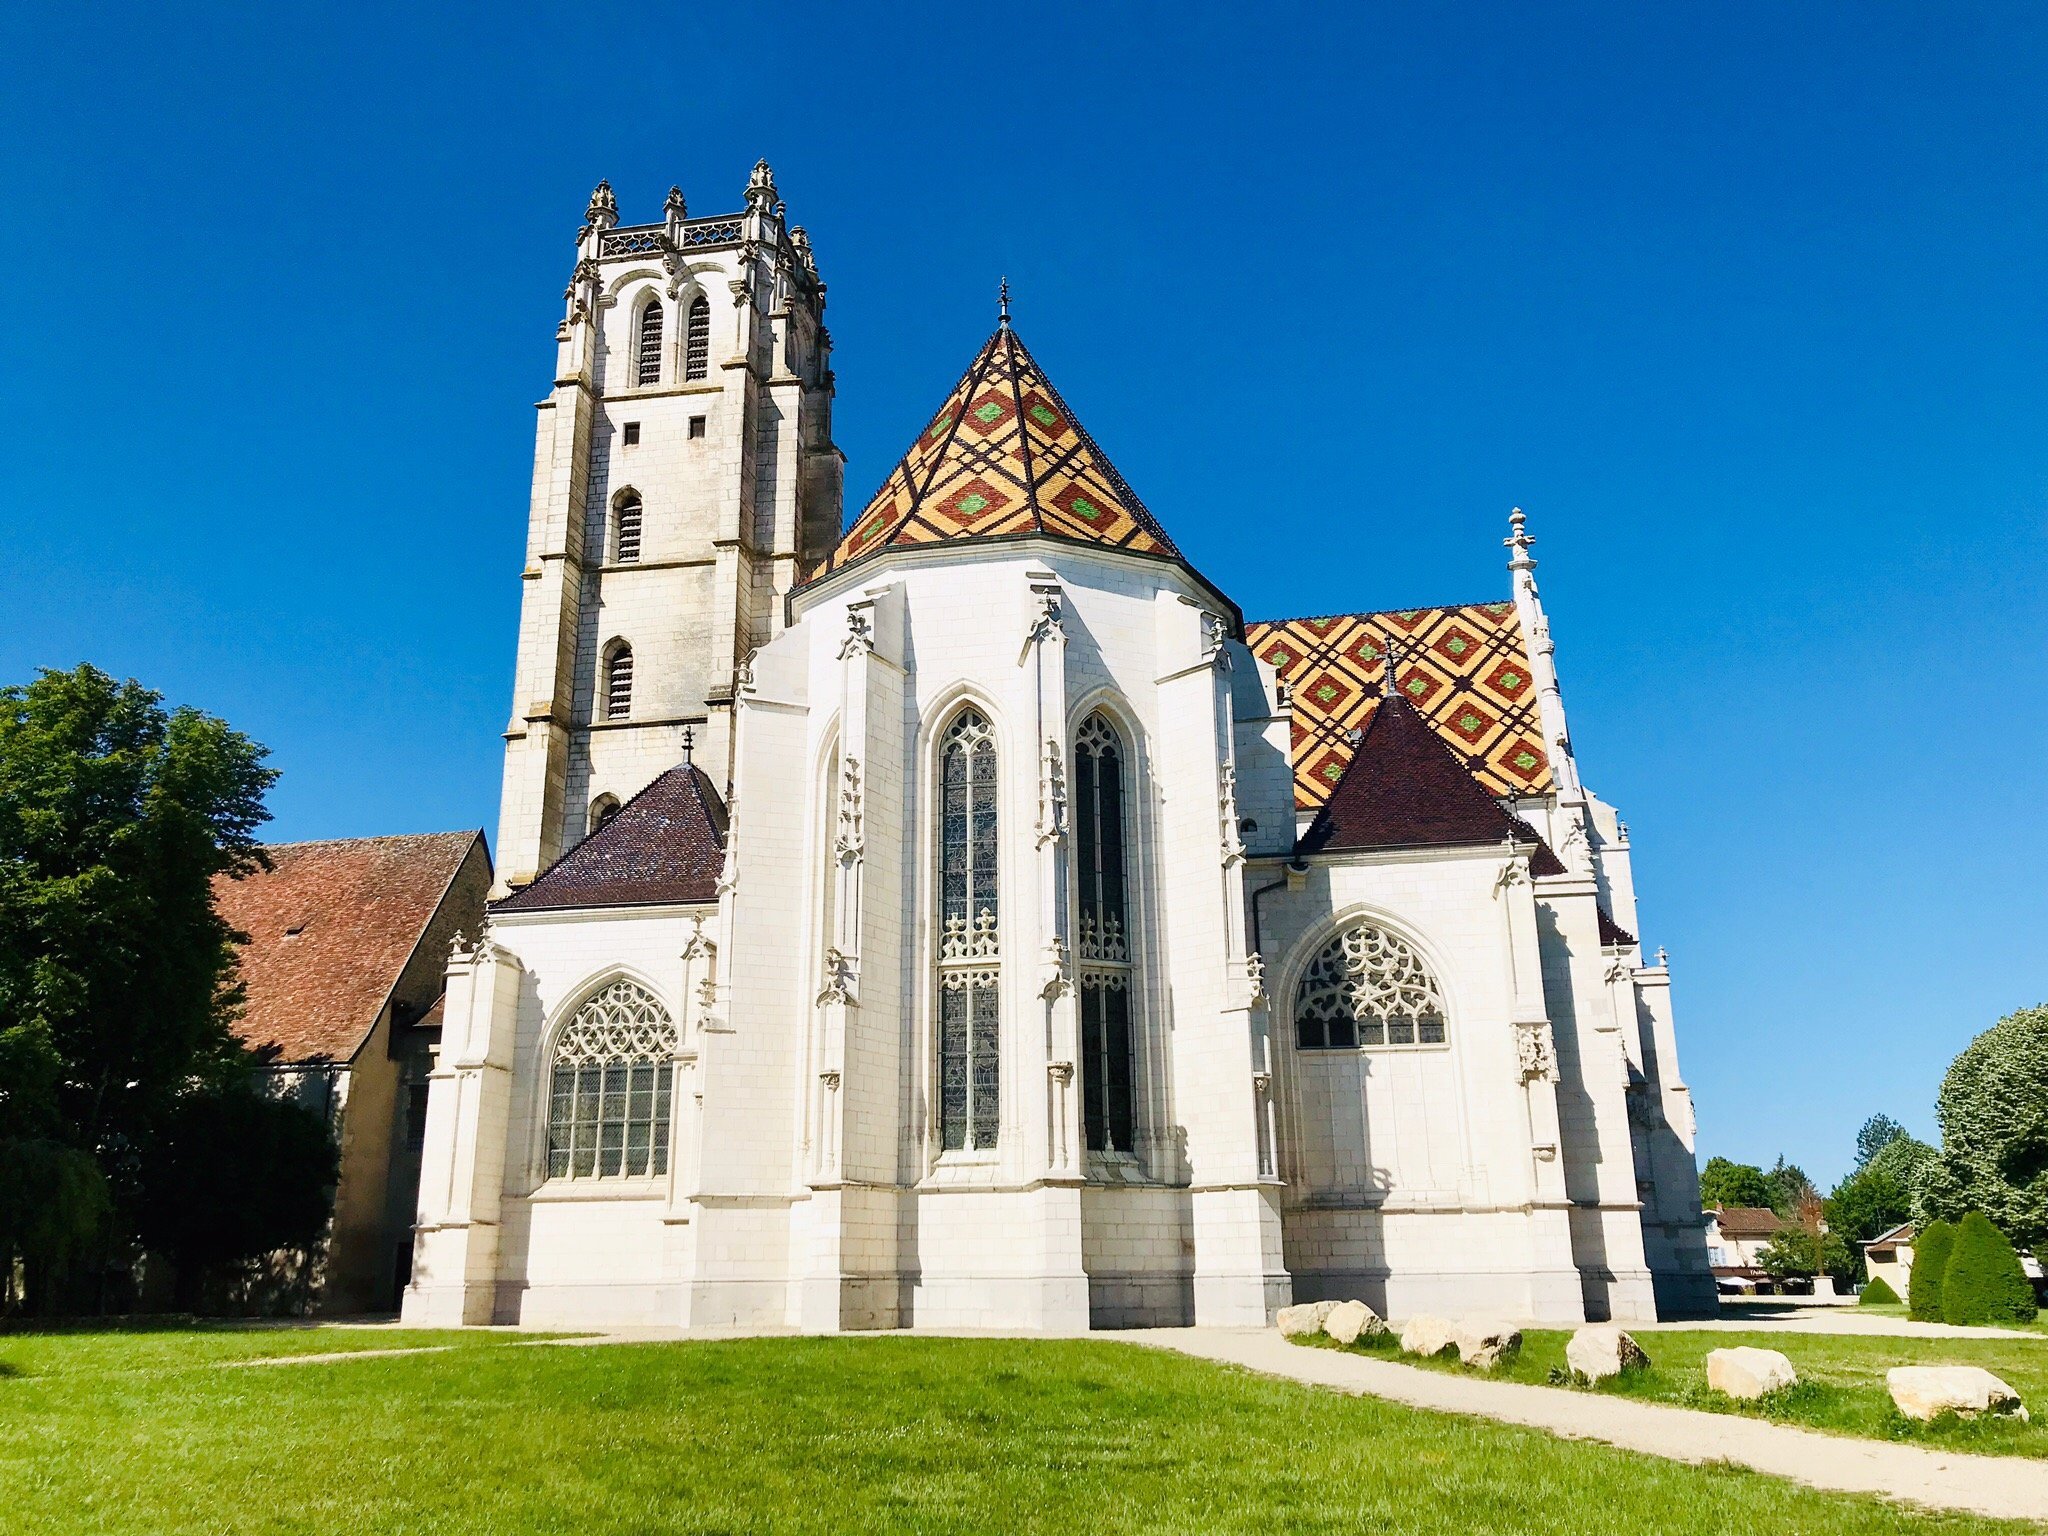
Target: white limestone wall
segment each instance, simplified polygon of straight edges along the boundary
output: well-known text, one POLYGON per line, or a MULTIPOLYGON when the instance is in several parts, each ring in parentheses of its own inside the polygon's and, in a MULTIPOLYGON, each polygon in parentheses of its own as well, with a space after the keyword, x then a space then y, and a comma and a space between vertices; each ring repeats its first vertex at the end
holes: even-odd
MULTIPOLYGON (((1552 1084, 1525 1072, 1516 1032, 1544 1019, 1535 916, 1525 872, 1502 883, 1504 869, 1526 872, 1526 862, 1503 848, 1417 851, 1321 858, 1263 902, 1262 926, 1275 1011, 1287 1260, 1298 1297, 1358 1295, 1395 1313, 1456 1308, 1564 1320, 1583 1316, 1560 1178, 1552 1084), (1412 943, 1434 973, 1448 1009, 1445 1045, 1301 1051, 1293 1035, 1294 999, 1303 970, 1321 946, 1354 919, 1369 919, 1412 943)), ((1253 872, 1255 885, 1283 873, 1277 864, 1253 872)))

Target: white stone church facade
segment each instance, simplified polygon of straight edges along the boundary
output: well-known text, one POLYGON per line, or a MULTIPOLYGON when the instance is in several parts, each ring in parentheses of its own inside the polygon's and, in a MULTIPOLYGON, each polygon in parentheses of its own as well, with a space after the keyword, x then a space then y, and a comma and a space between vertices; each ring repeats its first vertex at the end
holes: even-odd
POLYGON ((1713 1308, 1666 970, 1640 952, 1626 826, 1580 782, 1520 514, 1500 602, 1253 623, 1173 545, 1003 321, 884 485, 844 531, 823 283, 763 163, 738 214, 693 219, 674 191, 659 223, 621 227, 608 186, 590 203, 540 420, 494 904, 486 932, 454 953, 430 1101, 408 1322, 788 1326, 821 1331, 919 1325, 1049 1328, 1262 1323, 1288 1301, 1359 1295, 1393 1316, 1424 1310, 1565 1321, 1713 1308))

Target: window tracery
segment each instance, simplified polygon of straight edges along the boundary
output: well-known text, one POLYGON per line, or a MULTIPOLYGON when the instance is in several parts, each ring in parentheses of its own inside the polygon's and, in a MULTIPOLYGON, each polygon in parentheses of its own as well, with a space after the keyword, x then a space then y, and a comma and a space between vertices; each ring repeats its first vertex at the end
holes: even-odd
POLYGON ((586 1001, 556 1039, 550 1084, 547 1171, 549 1178, 608 1178, 660 1176, 668 1172, 673 1063, 679 1040, 673 1021, 658 1000, 636 982, 620 978, 586 1001))
POLYGON ((1355 922, 1330 940, 1311 961, 1297 986, 1295 1012, 1298 1045, 1304 1049, 1435 1046, 1447 1043, 1446 1011, 1437 981, 1414 947, 1404 939, 1368 921, 1355 922))
POLYGON ((940 1142, 942 1151, 986 1150, 995 1147, 1000 1129, 1000 1083, 998 813, 999 782, 994 734, 984 716, 970 707, 957 715, 942 738, 939 775, 939 1074, 940 1142))

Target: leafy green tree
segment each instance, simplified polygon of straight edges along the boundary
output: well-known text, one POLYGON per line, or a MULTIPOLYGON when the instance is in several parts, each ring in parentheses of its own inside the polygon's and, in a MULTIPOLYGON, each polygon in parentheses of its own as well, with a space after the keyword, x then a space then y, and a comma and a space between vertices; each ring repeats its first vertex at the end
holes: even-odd
POLYGON ((1968 1210, 1978 1210, 2016 1243, 2030 1247, 2048 1237, 2048 1004, 2011 1013, 1975 1039, 1954 1059, 1936 1099, 1943 1144, 1939 1161, 1927 1171, 1921 1199, 1931 1214, 1956 1219, 1968 1210))
POLYGON ((89 1154, 50 1139, 0 1138, 0 1309, 40 1313, 51 1309, 51 1287, 72 1264, 94 1252, 102 1238, 109 1211, 106 1184, 97 1163, 89 1154))
POLYGON ((1 1238, 32 1280, 76 1257, 96 1234, 119 1240, 136 1229, 143 1180, 165 1124, 194 1088, 244 1077, 246 1060, 229 1027, 236 1003, 234 934, 212 904, 213 878, 258 868, 264 793, 275 778, 263 748, 217 719, 192 709, 167 710, 154 692, 85 665, 0 691, 0 1184, 14 1203, 0 1214, 1 1238))
POLYGON ((330 1215, 338 1168, 337 1152, 321 1117, 296 1103, 269 1098, 240 1083, 186 1094, 166 1118, 156 1153, 145 1166, 140 1236, 149 1249, 169 1256, 177 1266, 178 1302, 183 1310, 201 1311, 207 1277, 275 1251, 308 1246, 320 1238, 330 1215))
POLYGON ((1870 1280, 1860 1293, 1859 1303, 1863 1305, 1884 1305, 1897 1304, 1900 1299, 1894 1289, 1880 1276, 1870 1280))
POLYGON ((1945 1269, 1942 1287, 1942 1319, 1950 1324, 1963 1325, 2032 1321, 2037 1312, 2033 1292, 2010 1240, 1981 1212, 1971 1211, 1961 1219, 1945 1269))
POLYGON ((1900 1220, 1925 1218, 1926 1214, 1922 1197, 1930 1168, 1939 1161, 1940 1154, 1935 1148, 1908 1134, 1895 1138, 1884 1145, 1860 1171, 1873 1175, 1882 1174, 1895 1180, 1906 1192, 1912 1209, 1900 1220))
POLYGON ((1937 1219, 1920 1230, 1913 1246, 1914 1256, 1909 1278, 1909 1315, 1916 1321, 1943 1321, 1942 1291, 1947 1267, 1955 1239, 1955 1227, 1947 1221, 1937 1219))
POLYGON ((1875 1156, 1894 1141, 1908 1134, 1904 1126, 1882 1113, 1869 1117, 1860 1128, 1856 1140, 1856 1168, 1861 1169, 1867 1167, 1875 1156))
POLYGON ((1821 1199, 1809 1191, 1792 1218, 1757 1255, 1758 1265, 1776 1278, 1811 1277, 1825 1272, 1840 1285, 1850 1284, 1855 1271, 1856 1258, 1839 1234, 1827 1228, 1821 1199))
POLYGON ((1852 1255, 1858 1277, 1864 1269, 1860 1244, 1912 1217, 1912 1194, 1892 1173, 1881 1167, 1867 1165, 1840 1181, 1824 1203, 1825 1218, 1830 1228, 1843 1239, 1852 1255))
POLYGON ((1709 1160, 1699 1179, 1702 1204, 1730 1207, 1765 1207, 1771 1204, 1771 1189, 1764 1171, 1754 1165, 1738 1164, 1718 1156, 1709 1160))
POLYGON ((1788 1164, 1781 1154, 1774 1166, 1765 1176, 1769 1197, 1767 1203, 1781 1216, 1792 1218, 1808 1199, 1819 1199, 1819 1192, 1810 1179, 1798 1165, 1788 1164))

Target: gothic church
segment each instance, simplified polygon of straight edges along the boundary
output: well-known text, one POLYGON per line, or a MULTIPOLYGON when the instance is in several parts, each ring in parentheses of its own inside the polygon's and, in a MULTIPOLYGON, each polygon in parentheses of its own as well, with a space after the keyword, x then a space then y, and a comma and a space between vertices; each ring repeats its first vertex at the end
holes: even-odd
POLYGON ((824 283, 763 162, 736 213, 694 218, 673 190, 658 222, 622 226, 608 185, 589 204, 539 423, 494 899, 485 931, 455 945, 429 1102, 407 1322, 1036 1329, 1264 1322, 1289 1301, 1358 1295, 1386 1314, 1475 1312, 1559 1322, 1694 1313, 1714 1306, 1666 968, 1640 951, 1628 828, 1579 778, 1523 518, 1514 514, 1498 602, 1252 622, 1191 562, 1090 436, 1005 316, 873 497, 844 527, 824 283))

